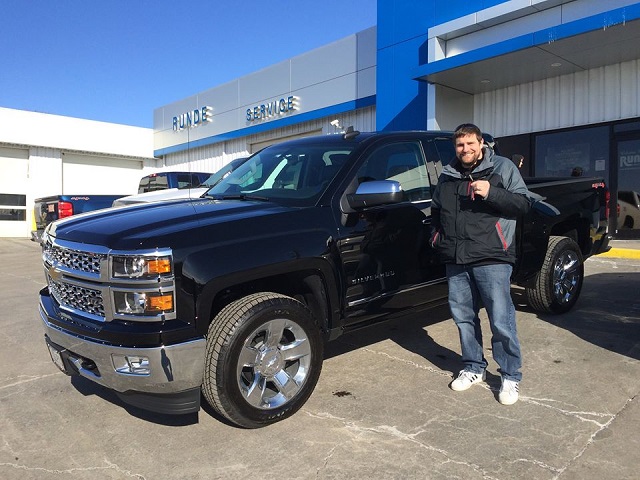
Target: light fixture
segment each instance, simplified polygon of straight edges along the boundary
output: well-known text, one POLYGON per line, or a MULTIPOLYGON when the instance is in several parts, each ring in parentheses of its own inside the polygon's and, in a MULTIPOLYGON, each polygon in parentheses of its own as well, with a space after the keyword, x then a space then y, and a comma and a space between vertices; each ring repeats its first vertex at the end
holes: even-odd
POLYGON ((563 64, 559 62, 555 62, 550 65, 550 66, 554 68, 560 67, 563 64))
POLYGON ((112 354, 112 361, 116 372, 123 374, 136 375, 150 375, 151 371, 148 357, 112 354))

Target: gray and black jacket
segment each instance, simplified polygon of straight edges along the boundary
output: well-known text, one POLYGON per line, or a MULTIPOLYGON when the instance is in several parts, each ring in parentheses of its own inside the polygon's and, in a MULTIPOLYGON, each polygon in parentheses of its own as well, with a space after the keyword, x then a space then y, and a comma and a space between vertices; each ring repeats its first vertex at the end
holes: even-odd
POLYGON ((482 161, 469 172, 462 168, 459 160, 455 158, 452 163, 444 167, 433 195, 431 211, 432 215, 432 223, 431 246, 437 249, 441 261, 445 263, 464 264, 493 263, 497 262, 514 264, 516 259, 515 238, 517 217, 527 213, 530 207, 529 192, 516 166, 507 158, 496 155, 491 148, 484 146, 482 161), (474 196, 470 183, 476 180, 487 180, 491 185, 487 198, 474 196))

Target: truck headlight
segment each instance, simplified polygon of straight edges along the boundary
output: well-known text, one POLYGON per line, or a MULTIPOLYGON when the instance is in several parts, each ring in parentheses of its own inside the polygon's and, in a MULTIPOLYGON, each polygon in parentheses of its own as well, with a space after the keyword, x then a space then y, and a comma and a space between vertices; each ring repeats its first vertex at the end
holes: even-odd
POLYGON ((152 278, 160 276, 169 276, 173 273, 171 256, 114 256, 112 260, 112 273, 114 278, 130 278, 137 279, 152 278))
POLYGON ((174 303, 173 292, 154 292, 114 291, 115 311, 117 314, 130 315, 156 315, 174 311, 174 303))

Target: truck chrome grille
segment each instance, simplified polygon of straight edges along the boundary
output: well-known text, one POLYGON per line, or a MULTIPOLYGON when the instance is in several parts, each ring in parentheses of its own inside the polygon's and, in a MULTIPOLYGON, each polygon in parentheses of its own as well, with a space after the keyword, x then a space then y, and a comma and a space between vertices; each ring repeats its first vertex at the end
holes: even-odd
POLYGON ((114 268, 122 270, 129 265, 124 259, 135 259, 129 263, 134 264, 136 259, 172 258, 172 253, 170 249, 114 250, 104 246, 68 241, 51 236, 45 231, 42 244, 42 254, 45 276, 51 300, 69 313, 80 319, 87 319, 92 322, 111 322, 115 320, 122 320, 142 322, 155 322, 176 319, 175 306, 170 310, 158 312, 146 307, 143 311, 132 309, 128 303, 131 298, 143 298, 149 293, 154 294, 171 295, 174 300, 175 281, 172 271, 170 275, 161 274, 138 277, 132 272, 111 272, 114 268))
POLYGON ((103 254, 83 252, 57 246, 47 243, 44 247, 44 255, 50 264, 58 264, 72 270, 100 275, 100 269, 101 261, 107 257, 103 254))
POLYGON ((100 291, 67 283, 62 281, 57 281, 47 274, 47 279, 50 292, 56 300, 61 306, 103 317, 105 316, 104 302, 100 291))

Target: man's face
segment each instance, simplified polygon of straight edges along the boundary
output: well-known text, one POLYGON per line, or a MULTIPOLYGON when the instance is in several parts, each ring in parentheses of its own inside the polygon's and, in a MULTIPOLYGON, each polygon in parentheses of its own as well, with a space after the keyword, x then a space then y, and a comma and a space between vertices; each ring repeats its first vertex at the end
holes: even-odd
POLYGON ((455 141, 455 148, 457 157, 465 167, 473 167, 482 157, 483 139, 479 141, 476 135, 471 134, 459 137, 455 141))

